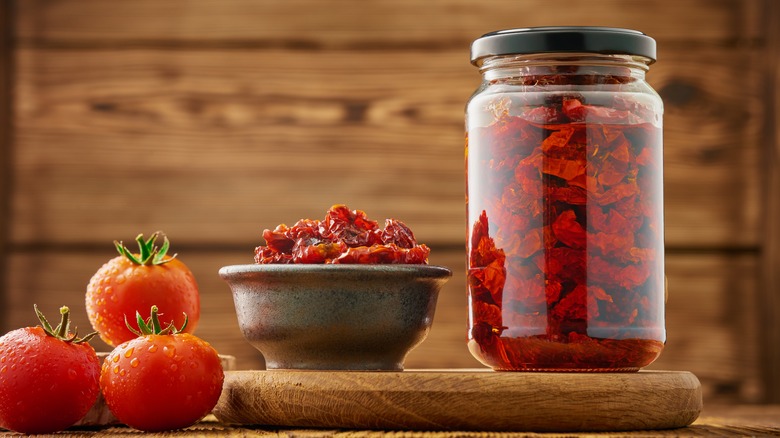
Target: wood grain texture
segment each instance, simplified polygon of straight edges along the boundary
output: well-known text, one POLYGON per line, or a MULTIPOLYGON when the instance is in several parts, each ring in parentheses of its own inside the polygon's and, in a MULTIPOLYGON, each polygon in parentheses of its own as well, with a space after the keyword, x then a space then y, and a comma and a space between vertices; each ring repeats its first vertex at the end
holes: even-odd
POLYGON ((702 414, 696 423, 703 422, 700 420, 707 420, 712 423, 728 424, 740 424, 754 426, 761 426, 778 429, 780 433, 780 404, 755 404, 751 405, 712 403, 706 403, 702 414))
MULTIPOLYGON (((14 195, 11 225, 14 245, 93 243, 113 240, 118 232, 136 233, 140 229, 162 229, 182 243, 229 245, 258 241, 262 229, 308 217, 320 217, 333 202, 365 210, 374 218, 394 217, 408 222, 420 240, 433 244, 462 244, 464 233, 463 107, 480 76, 467 62, 464 50, 388 55, 377 52, 332 51, 302 54, 281 50, 257 51, 162 50, 84 51, 24 49, 18 51, 14 195), (139 208, 152 202, 155 208, 139 208)), ((693 52, 687 50, 668 51, 649 76, 667 102, 667 121, 665 130, 666 236, 669 247, 753 247, 758 244, 759 187, 758 154, 763 117, 759 74, 741 67, 754 61, 761 53, 752 50, 704 49, 693 52), (736 75, 743 80, 739 87, 722 87, 736 75), (731 59, 731 63, 713 63, 712 59, 731 59)))
MULTIPOLYGON (((284 438, 298 437, 339 438, 379 438, 383 437, 406 438, 614 438, 637 437, 713 437, 780 436, 780 405, 719 405, 705 404, 702 415, 690 426, 684 428, 667 430, 588 433, 487 432, 483 431, 421 431, 375 430, 317 429, 279 428, 267 426, 232 426, 217 422, 214 416, 208 416, 202 421, 193 426, 181 430, 161 432, 140 432, 124 427, 116 427, 93 429, 73 429, 59 433, 57 437, 72 438, 80 438, 114 436, 143 436, 148 438, 175 437, 217 437, 238 438, 251 437, 284 438)), ((0 431, 0 436, 18 436, 18 434, 0 431)))
POLYGON ((297 427, 314 427, 360 429, 424 430, 530 431, 536 432, 650 430, 683 427, 693 423, 702 409, 700 383, 693 374, 685 372, 594 373, 506 373, 478 370, 434 370, 394 372, 368 372, 271 370, 227 372, 222 395, 213 412, 219 420, 226 423, 297 427))
MULTIPOLYGON (((233 426, 219 423, 212 414, 195 425, 181 430, 161 432, 140 432, 124 427, 73 429, 58 433, 57 437, 72 438, 103 437, 108 436, 143 436, 148 438, 175 437, 256 437, 279 438, 304 437, 315 438, 379 438, 383 437, 406 438, 614 438, 637 437, 713 437, 780 436, 780 405, 714 405, 707 403, 699 417, 692 425, 684 428, 667 430, 643 431, 559 433, 460 431, 421 431, 322 429, 279 428, 267 426, 233 426)), ((0 431, 0 436, 18 436, 18 434, 0 431)))
POLYGON ((690 0, 671 2, 627 0, 605 0, 552 5, 544 0, 493 0, 478 2, 455 0, 419 2, 412 0, 385 0, 357 3, 346 0, 323 2, 315 0, 273 1, 229 0, 177 0, 161 2, 154 0, 135 0, 131 2, 106 2, 99 0, 18 0, 21 43, 100 46, 133 43, 195 43, 200 44, 239 43, 311 49, 325 48, 406 47, 433 48, 465 46, 473 39, 489 31, 522 26, 559 25, 605 25, 639 29, 661 40, 731 44, 738 39, 751 39, 759 36, 758 16, 749 13, 760 0, 690 0))
POLYGON ((757 313, 763 328, 759 341, 763 366, 762 377, 766 388, 765 402, 780 403, 780 335, 780 201, 780 134, 780 5, 773 1, 765 1, 767 13, 763 24, 767 33, 767 53, 772 54, 765 59, 764 70, 768 110, 765 134, 764 162, 765 182, 764 199, 765 211, 763 225, 763 233, 765 237, 764 258, 762 259, 761 286, 759 290, 759 298, 762 305, 757 313))
POLYGON ((6 307, 7 263, 8 257, 10 221, 10 206, 13 193, 12 185, 13 163, 13 137, 11 133, 13 124, 13 91, 15 87, 13 73, 14 46, 12 42, 14 35, 14 11, 10 2, 0 2, 0 9, 0 318, 4 318, 6 314, 6 307))
MULTIPOLYGON (((755 402, 763 397, 757 344, 747 341, 758 337, 758 321, 752 317, 752 307, 756 305, 756 274, 758 263, 756 256, 693 255, 671 255, 666 258, 670 294, 667 310, 668 342, 660 358, 651 368, 690 371, 699 377, 707 400, 755 402)), ((87 283, 96 270, 115 254, 108 243, 104 251, 99 253, 33 253, 13 254, 10 258, 8 296, 8 319, 4 321, 3 330, 37 324, 32 308, 34 302, 47 313, 55 312, 63 304, 71 306, 73 323, 84 332, 90 326, 82 304, 87 283)), ((220 251, 200 252, 181 252, 174 241, 172 249, 191 268, 198 282, 202 299, 201 321, 196 334, 207 340, 221 353, 237 356, 237 369, 263 369, 264 363, 259 353, 244 340, 239 330, 229 287, 216 274, 221 265, 248 263, 251 245, 243 252, 220 251)), ((430 263, 446 266, 453 270, 453 276, 440 293, 433 325, 427 339, 410 353, 405 362, 406 369, 449 368, 473 368, 482 366, 466 349, 467 307, 464 250, 438 250, 434 247, 430 263)), ((98 351, 110 351, 97 339, 93 344, 98 351)))
POLYGON ((667 342, 661 356, 650 368, 659 369, 688 370, 695 373, 703 383, 705 400, 741 400, 755 402, 761 401, 766 389, 762 383, 760 372, 762 365, 757 341, 763 328, 755 316, 759 303, 757 295, 758 260, 756 256, 740 255, 726 257, 707 255, 671 255, 666 258, 669 294, 666 310, 667 342))

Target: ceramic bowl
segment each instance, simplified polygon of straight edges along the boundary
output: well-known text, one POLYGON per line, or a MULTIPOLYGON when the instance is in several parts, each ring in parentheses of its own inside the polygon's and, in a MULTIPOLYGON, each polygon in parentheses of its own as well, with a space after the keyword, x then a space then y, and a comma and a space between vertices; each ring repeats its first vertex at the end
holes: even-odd
POLYGON ((402 370, 406 354, 425 339, 431 327, 440 288, 453 275, 448 268, 426 265, 235 265, 221 268, 219 274, 229 285, 232 291, 239 324, 245 338, 264 355, 267 369, 364 370, 402 370))

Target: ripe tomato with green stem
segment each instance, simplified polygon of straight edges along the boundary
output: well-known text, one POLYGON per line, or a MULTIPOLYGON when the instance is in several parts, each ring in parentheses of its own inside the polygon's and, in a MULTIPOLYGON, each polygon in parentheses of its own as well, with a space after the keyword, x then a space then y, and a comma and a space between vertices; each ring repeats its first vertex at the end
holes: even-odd
POLYGON ((0 426, 20 433, 50 433, 66 429, 82 419, 94 404, 99 393, 99 383, 100 364, 94 349, 88 342, 96 333, 91 333, 81 338, 70 331, 69 308, 65 307, 60 308, 61 322, 54 329, 35 305, 35 310, 41 325, 16 329, 0 337, 0 426))
POLYGON ((193 275, 185 264, 173 256, 167 255, 170 243, 167 237, 163 235, 164 243, 158 248, 155 243, 161 232, 155 232, 146 240, 141 233, 136 238, 139 248, 139 253, 135 255, 120 242, 114 242, 119 255, 106 263, 93 275, 87 287, 86 298, 86 305, 88 316, 93 327, 107 344, 114 346, 135 338, 135 334, 128 329, 124 321, 127 316, 132 317, 139 311, 147 311, 153 304, 159 307, 159 316, 165 325, 172 322, 176 326, 181 326, 184 320, 182 315, 186 313, 189 317, 187 332, 192 333, 197 326, 200 315, 200 299, 197 284, 193 275))
POLYGON ((211 412, 221 394, 224 374, 218 352, 204 340, 183 331, 187 325, 186 314, 184 326, 178 329, 171 323, 163 328, 159 320, 157 306, 152 306, 150 317, 145 321, 137 312, 136 317, 138 328, 137 337, 116 347, 105 360, 101 369, 100 384, 106 403, 113 414, 124 424, 143 431, 157 431, 179 429, 193 424, 211 412))

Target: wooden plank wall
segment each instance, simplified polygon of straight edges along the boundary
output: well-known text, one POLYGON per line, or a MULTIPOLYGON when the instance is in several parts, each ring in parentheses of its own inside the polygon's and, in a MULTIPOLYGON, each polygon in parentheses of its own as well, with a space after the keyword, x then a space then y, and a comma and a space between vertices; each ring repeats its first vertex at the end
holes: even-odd
POLYGON ((0 7, 0 308, 5 308, 7 292, 5 287, 8 277, 7 272, 8 248, 10 216, 9 211, 11 187, 12 164, 11 155, 12 144, 11 125, 12 114, 13 62, 13 48, 12 43, 14 19, 10 2, 1 2, 0 7))
MULTIPOLYGON (((466 300, 464 271, 463 108, 480 77, 468 61, 469 42, 483 33, 502 28, 563 24, 619 26, 640 29, 659 40, 659 60, 648 77, 665 100, 665 156, 667 265, 670 287, 667 349, 654 368, 692 370, 702 379, 707 400, 762 402, 779 396, 777 379, 767 387, 767 369, 780 364, 763 354, 760 309, 778 290, 759 294, 764 259, 765 161, 770 101, 764 81, 770 53, 766 19, 771 0, 602 0, 554 5, 545 1, 394 0, 352 1, 144 0, 109 2, 98 0, 24 0, 15 2, 13 106, 9 188, 2 193, 10 215, 0 243, 7 242, 2 330, 33 323, 32 302, 52 312, 63 303, 79 308, 89 276, 113 254, 112 239, 130 240, 138 233, 164 229, 200 283, 204 305, 199 334, 224 353, 236 355, 240 368, 262 367, 262 359, 241 339, 228 289, 215 274, 220 265, 250 262, 263 228, 305 217, 319 217, 332 203, 346 203, 376 218, 395 217, 405 221, 433 248, 432 263, 450 266, 455 273, 441 297, 430 337, 408 357, 407 367, 478 367, 465 348, 466 300)), ((75 320, 87 325, 85 312, 78 310, 75 320)))
POLYGON ((767 31, 767 53, 776 54, 768 58, 764 74, 767 98, 774 104, 768 105, 765 135, 767 151, 764 170, 766 185, 764 189, 764 201, 766 208, 763 227, 764 241, 762 264, 762 279, 759 290, 762 326, 760 345, 766 346, 761 351, 760 359, 764 365, 762 379, 766 388, 772 388, 774 392, 770 393, 765 399, 780 403, 780 347, 780 309, 780 244, 780 189, 780 55, 780 2, 769 2, 764 17, 765 23, 764 27, 767 31))

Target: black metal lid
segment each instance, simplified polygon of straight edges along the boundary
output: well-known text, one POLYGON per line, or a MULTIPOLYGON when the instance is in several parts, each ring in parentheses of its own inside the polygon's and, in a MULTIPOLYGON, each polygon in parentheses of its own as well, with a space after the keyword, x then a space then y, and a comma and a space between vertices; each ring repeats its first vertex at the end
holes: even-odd
POLYGON ((486 34, 475 40, 471 47, 471 63, 479 66, 485 57, 516 54, 551 53, 590 53, 636 55, 649 58, 651 63, 656 60, 656 41, 642 32, 628 29, 604 27, 582 27, 576 26, 562 27, 537 27, 500 30, 486 34))

